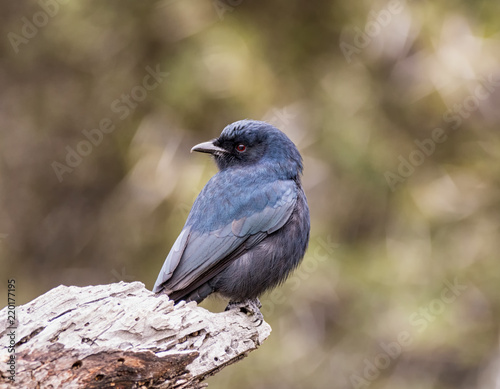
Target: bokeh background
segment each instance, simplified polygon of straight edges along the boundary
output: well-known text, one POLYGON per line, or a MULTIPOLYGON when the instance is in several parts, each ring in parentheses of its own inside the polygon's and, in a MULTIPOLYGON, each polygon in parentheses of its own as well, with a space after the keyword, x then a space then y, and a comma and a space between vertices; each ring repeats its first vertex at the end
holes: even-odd
MULTIPOLYGON (((226 125, 241 118, 266 119, 287 133, 299 148, 305 160, 304 184, 312 215, 312 240, 302 268, 280 289, 262 298, 264 315, 274 331, 262 348, 208 380, 212 388, 413 388, 417 389, 500 388, 500 228, 500 3, 496 1, 386 1, 332 2, 223 0, 83 1, 3 1, 0 17, 0 262, 2 279, 17 279, 17 304, 23 304, 59 284, 84 285, 140 280, 151 289, 164 259, 181 229, 196 195, 216 169, 208 156, 188 153, 193 144, 215 138, 226 125)), ((211 309, 222 309, 224 302, 213 300, 202 304, 211 309)))

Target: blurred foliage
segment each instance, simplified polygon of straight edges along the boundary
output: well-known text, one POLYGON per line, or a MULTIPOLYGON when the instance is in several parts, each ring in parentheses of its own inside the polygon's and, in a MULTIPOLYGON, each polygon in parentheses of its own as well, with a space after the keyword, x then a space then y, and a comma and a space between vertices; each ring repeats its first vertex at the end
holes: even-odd
MULTIPOLYGON (((302 2, 296 1, 252 2, 243 0, 85 1, 4 1, 1 19, 0 70, 0 264, 4 279, 17 279, 19 305, 60 284, 82 285, 139 280, 151 288, 164 259, 181 228, 197 194, 216 169, 206 155, 189 155, 191 145, 216 137, 225 125, 243 118, 266 119, 279 127, 295 141, 305 159, 304 183, 312 214, 311 245, 302 268, 281 288, 262 298, 264 314, 274 329, 270 338, 256 353, 208 380, 214 388, 408 388, 423 389, 498 388, 500 380, 499 324, 500 320, 499 222, 500 216, 500 87, 500 3, 493 1, 448 1, 302 2), (69 159, 74 166, 57 171, 69 159), (94 136, 92 145, 83 131, 94 136)), ((212 299, 203 305, 219 310, 223 303, 212 299)))

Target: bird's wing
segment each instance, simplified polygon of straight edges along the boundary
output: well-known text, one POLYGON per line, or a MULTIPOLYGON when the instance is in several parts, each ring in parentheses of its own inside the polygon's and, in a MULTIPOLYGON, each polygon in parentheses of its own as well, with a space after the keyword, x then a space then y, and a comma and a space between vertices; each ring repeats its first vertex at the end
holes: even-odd
POLYGON ((185 289, 187 294, 216 275, 230 262, 260 242, 268 235, 278 230, 287 222, 295 207, 297 196, 297 187, 294 181, 276 181, 264 185, 260 185, 251 192, 247 192, 243 195, 235 196, 231 191, 219 192, 216 196, 200 194, 194 205, 186 224, 167 257, 152 291, 157 292, 164 290, 168 293, 185 289), (211 215, 206 214, 218 208, 213 203, 226 205, 219 211, 225 216, 221 219, 219 214, 210 222, 211 215), (207 229, 207 219, 213 227, 207 229))
POLYGON ((178 264, 186 247, 190 233, 190 227, 185 227, 181 232, 171 249, 162 267, 153 289, 154 293, 160 292, 163 288, 163 284, 171 278, 174 271, 178 264))

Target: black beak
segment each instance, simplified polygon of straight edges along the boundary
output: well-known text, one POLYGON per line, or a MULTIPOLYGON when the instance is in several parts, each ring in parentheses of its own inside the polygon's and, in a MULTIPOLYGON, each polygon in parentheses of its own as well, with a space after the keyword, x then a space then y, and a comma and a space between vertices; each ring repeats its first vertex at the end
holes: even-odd
POLYGON ((195 151, 200 152, 214 154, 224 154, 228 153, 228 151, 213 144, 214 141, 207 141, 209 142, 205 142, 195 145, 191 150, 191 152, 195 151))

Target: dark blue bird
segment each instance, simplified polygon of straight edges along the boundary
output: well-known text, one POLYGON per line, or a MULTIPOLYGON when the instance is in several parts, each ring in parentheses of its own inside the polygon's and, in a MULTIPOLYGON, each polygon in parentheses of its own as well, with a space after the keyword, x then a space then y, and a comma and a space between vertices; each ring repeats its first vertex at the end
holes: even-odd
POLYGON ((217 139, 194 146, 191 151, 210 153, 214 158, 219 170, 208 182, 195 201, 185 225, 165 261, 153 289, 156 293, 165 292, 176 303, 181 300, 200 302, 213 292, 230 299, 227 309, 238 308, 262 319, 258 296, 282 283, 299 264, 308 245, 310 225, 308 205, 301 184, 302 158, 293 142, 282 132, 268 123, 250 120, 241 120, 227 126, 217 139))

